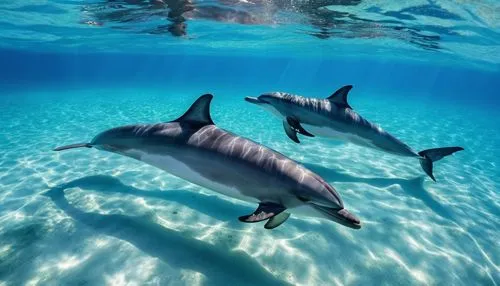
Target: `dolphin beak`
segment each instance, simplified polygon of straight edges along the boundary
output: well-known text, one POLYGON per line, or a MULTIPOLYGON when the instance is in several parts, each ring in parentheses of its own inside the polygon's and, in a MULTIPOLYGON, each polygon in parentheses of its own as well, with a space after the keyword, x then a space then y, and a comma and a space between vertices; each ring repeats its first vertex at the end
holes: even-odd
POLYGON ((355 229, 360 229, 361 227, 361 223, 359 219, 348 211, 349 210, 343 209, 339 209, 341 210, 326 207, 317 205, 314 205, 314 207, 334 221, 345 226, 355 229))
POLYGON ((355 229, 360 229, 361 227, 361 223, 359 219, 347 210, 346 209, 342 209, 333 214, 334 217, 338 219, 338 221, 337 222, 348 227, 355 229))
POLYGON ((255 97, 251 97, 247 96, 246 98, 245 96, 245 101, 255 104, 260 104, 265 103, 263 102, 257 98, 255 97))

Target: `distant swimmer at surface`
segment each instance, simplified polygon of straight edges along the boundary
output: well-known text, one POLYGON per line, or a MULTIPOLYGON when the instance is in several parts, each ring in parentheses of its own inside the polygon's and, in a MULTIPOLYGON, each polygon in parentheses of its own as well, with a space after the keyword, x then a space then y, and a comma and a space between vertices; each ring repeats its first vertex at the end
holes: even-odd
POLYGON ((72 144, 53 149, 58 151, 81 147, 94 148, 133 158, 164 170, 180 178, 231 197, 245 201, 258 203, 258 207, 253 213, 239 217, 240 221, 248 223, 267 221, 264 228, 269 229, 277 227, 287 220, 291 213, 328 219, 354 229, 361 228, 360 220, 345 209, 342 200, 336 190, 319 176, 296 162, 277 152, 255 142, 218 128, 210 117, 210 104, 213 96, 208 93, 198 98, 182 116, 175 120, 161 123, 129 125, 110 129, 99 134, 89 143, 72 144))
POLYGON ((378 126, 371 123, 354 111, 348 103, 347 96, 353 85, 348 85, 341 88, 326 99, 308 98, 281 92, 275 92, 263 94, 258 97, 245 97, 246 101, 257 105, 269 111, 283 120, 283 126, 288 137, 296 143, 300 143, 296 133, 311 137, 318 136, 338 139, 358 145, 372 148, 396 155, 418 158, 421 166, 425 173, 434 181, 436 180, 433 174, 433 163, 455 152, 465 150, 461 147, 449 147, 429 149, 417 152, 378 126))

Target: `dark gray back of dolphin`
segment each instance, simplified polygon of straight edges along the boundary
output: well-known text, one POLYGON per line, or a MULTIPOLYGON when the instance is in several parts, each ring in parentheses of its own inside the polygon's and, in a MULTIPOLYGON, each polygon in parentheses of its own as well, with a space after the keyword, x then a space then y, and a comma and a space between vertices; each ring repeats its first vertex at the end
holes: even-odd
POLYGON ((210 115, 210 102, 214 96, 206 94, 196 100, 183 115, 172 121, 154 124, 140 124, 124 126, 110 129, 99 134, 89 143, 75 144, 56 148, 55 150, 64 150, 80 147, 91 147, 124 155, 163 169, 179 177, 221 193, 245 200, 258 202, 259 206, 253 213, 239 218, 242 222, 255 222, 267 220, 265 228, 274 228, 286 221, 289 216, 288 210, 301 206, 309 207, 318 213, 350 228, 360 228, 360 221, 346 210, 338 192, 319 176, 301 165, 281 154, 262 145, 219 128, 213 122, 210 115))

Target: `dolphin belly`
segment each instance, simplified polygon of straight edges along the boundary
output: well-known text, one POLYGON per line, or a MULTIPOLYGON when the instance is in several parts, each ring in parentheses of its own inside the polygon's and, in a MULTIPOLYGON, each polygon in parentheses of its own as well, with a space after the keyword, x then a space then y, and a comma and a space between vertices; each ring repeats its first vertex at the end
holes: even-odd
POLYGON ((318 126, 306 124, 302 124, 304 128, 315 135, 339 140, 352 143, 358 145, 401 156, 414 157, 418 157, 418 155, 407 145, 403 143, 388 133, 380 129, 375 130, 359 134, 348 132, 342 132, 328 126, 318 126))
POLYGON ((327 218, 325 215, 320 212, 309 205, 305 204, 301 204, 293 208, 288 209, 289 212, 295 215, 310 217, 317 218, 327 218))
MULTIPOLYGON (((191 168, 185 163, 171 156, 163 154, 150 154, 141 152, 140 159, 143 162, 161 169, 175 176, 208 189, 236 199, 248 202, 259 202, 259 199, 253 197, 244 195, 242 191, 236 186, 230 186, 210 179, 204 176, 191 168)), ((200 162, 200 164, 210 164, 210 162, 200 162)), ((224 169, 219 171, 224 172, 224 169)))
POLYGON ((368 139, 349 132, 341 132, 329 127, 323 126, 318 126, 306 124, 302 124, 307 131, 313 134, 318 136, 330 138, 346 142, 350 142, 354 144, 372 148, 380 149, 379 147, 373 144, 371 140, 368 139))

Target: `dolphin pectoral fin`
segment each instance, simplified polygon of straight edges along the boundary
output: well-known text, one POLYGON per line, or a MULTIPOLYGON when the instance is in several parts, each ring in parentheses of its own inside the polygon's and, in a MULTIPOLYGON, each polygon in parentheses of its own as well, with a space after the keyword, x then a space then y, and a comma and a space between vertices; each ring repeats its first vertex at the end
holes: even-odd
POLYGON ((258 207, 252 214, 239 217, 239 220, 242 222, 249 223, 253 223, 262 221, 271 218, 278 215, 283 212, 286 208, 283 206, 279 204, 268 202, 262 202, 264 203, 260 203, 258 207))
POLYGON ((339 89, 337 91, 327 98, 330 102, 334 103, 337 107, 342 108, 347 108, 352 109, 347 100, 347 96, 349 92, 352 88, 354 86, 350 85, 346 85, 339 89))
POLYGON ((289 138, 293 141, 297 143, 301 143, 300 142, 297 136, 297 132, 290 126, 286 120, 283 121, 283 127, 284 125, 285 132, 289 138))
POLYGON ((283 223, 289 218, 290 214, 291 213, 284 212, 282 212, 270 218, 264 227, 267 229, 273 229, 279 226, 283 223))
POLYGON ((297 132, 303 135, 310 137, 314 137, 314 135, 310 133, 303 128, 298 120, 292 117, 286 117, 286 120, 289 125, 297 132))

